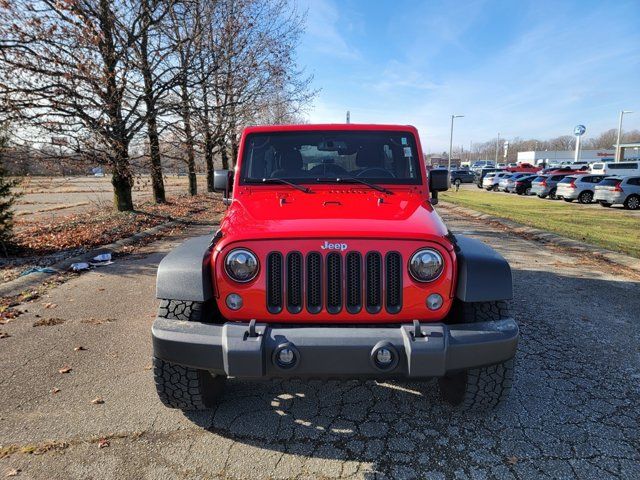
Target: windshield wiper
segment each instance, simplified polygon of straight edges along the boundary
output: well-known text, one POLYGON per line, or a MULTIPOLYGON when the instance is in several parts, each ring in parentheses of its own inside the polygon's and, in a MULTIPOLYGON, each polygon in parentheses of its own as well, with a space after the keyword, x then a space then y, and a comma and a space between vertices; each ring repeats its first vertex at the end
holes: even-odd
POLYGON ((360 178, 351 176, 340 176, 342 177, 330 178, 317 178, 316 181, 319 182, 324 182, 347 183, 353 181, 367 186, 377 191, 382 192, 388 194, 393 194, 393 191, 390 190, 383 187, 366 181, 360 178))
POLYGON ((307 187, 302 186, 281 178, 265 178, 259 179, 249 178, 245 178, 244 181, 246 183, 279 183, 283 184, 288 185, 305 193, 311 193, 311 189, 307 187))

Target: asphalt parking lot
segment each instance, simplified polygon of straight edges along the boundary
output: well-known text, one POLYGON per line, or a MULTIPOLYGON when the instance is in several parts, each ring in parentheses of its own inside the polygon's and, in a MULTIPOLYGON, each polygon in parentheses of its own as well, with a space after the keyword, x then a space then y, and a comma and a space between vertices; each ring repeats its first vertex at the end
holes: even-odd
MULTIPOLYGON (((163 407, 157 399, 150 369, 150 328, 157 306, 154 296, 155 267, 180 238, 160 241, 103 269, 89 272, 50 291, 49 295, 23 307, 29 311, 0 329, 11 336, 0 340, 2 354, 0 420, 0 476, 19 468, 19 478, 137 479, 192 478, 525 478, 640 478, 640 335, 640 280, 588 259, 568 255, 513 235, 497 232, 477 221, 452 218, 441 210, 451 230, 487 241, 510 260, 514 273, 515 293, 512 309, 522 329, 514 394, 501 409, 486 413, 462 413, 438 402, 434 383, 319 382, 311 381, 229 382, 225 397, 215 412, 187 415, 163 407), (48 326, 32 326, 44 319, 59 319, 48 326)), ((190 231, 191 235, 209 230, 200 226, 190 231)))

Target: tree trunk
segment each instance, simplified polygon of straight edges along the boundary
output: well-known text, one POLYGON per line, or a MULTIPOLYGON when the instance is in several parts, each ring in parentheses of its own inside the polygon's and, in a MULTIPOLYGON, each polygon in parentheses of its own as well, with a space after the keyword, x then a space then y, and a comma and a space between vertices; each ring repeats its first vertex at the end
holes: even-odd
POLYGON ((210 128, 207 125, 205 128, 205 162, 206 166, 207 188, 207 192, 214 192, 214 172, 213 157, 214 143, 210 128))
POLYGON ((130 171, 129 164, 128 145, 123 145, 115 148, 115 157, 112 162, 114 167, 112 177, 112 183, 114 191, 114 205, 118 211, 133 211, 133 206, 132 193, 133 179, 130 171))
POLYGON ((191 119, 188 93, 185 76, 181 83, 182 103, 182 116, 184 124, 185 144, 187 151, 187 161, 189 184, 189 194, 193 196, 197 195, 197 181, 195 169, 195 160, 194 141, 191 126, 191 119))
POLYGON ((147 127, 150 150, 151 176, 154 201, 158 204, 166 202, 165 189, 163 180, 158 131, 157 124, 157 110, 154 95, 154 83, 148 56, 148 30, 150 21, 150 17, 148 1, 144 0, 143 7, 144 16, 146 25, 142 32, 140 53, 141 57, 141 68, 144 81, 144 97, 147 113, 147 127))

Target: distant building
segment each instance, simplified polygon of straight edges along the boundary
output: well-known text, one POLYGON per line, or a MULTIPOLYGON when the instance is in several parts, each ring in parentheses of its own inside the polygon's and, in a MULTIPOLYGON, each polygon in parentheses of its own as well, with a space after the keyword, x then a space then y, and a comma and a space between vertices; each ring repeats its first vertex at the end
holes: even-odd
MULTIPOLYGON (((540 164, 544 162, 550 164, 570 163, 574 161, 576 151, 570 150, 568 151, 532 151, 518 152, 517 157, 517 162, 521 163, 540 164)), ((609 160, 613 162, 615 155, 615 149, 608 150, 581 150, 579 160, 588 162, 605 161, 609 160)))

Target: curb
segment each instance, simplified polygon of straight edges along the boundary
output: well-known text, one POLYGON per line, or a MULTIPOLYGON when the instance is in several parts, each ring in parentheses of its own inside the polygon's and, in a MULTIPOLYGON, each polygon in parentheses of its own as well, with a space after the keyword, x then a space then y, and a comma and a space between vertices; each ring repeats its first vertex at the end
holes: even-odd
MULTIPOLYGON (((20 277, 0 285, 0 297, 10 297, 18 295, 24 291, 38 286, 48 278, 54 275, 68 272, 72 263, 86 262, 103 253, 117 253, 125 247, 133 244, 142 239, 152 236, 179 225, 184 225, 185 221, 173 220, 137 233, 109 244, 94 248, 82 254, 67 258, 49 266, 55 273, 38 272, 20 277)), ((196 222, 193 224, 198 224, 201 222, 196 222)))
POLYGON ((500 217, 456 205, 442 200, 438 206, 444 207, 443 210, 448 210, 465 216, 496 223, 506 228, 516 234, 538 242, 550 244, 582 253, 588 253, 616 265, 632 270, 636 273, 640 273, 640 259, 631 256, 588 244, 559 235, 551 232, 528 226, 500 217))

